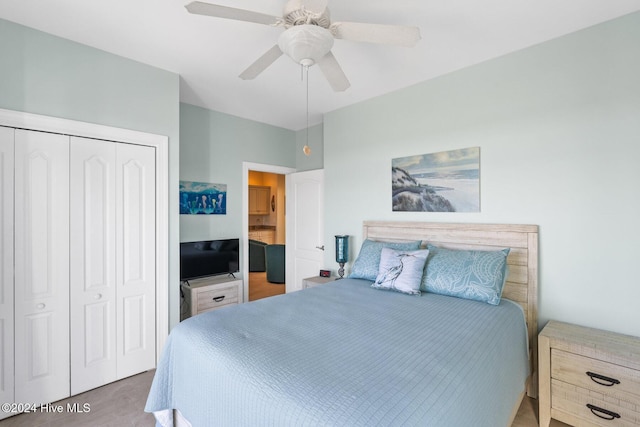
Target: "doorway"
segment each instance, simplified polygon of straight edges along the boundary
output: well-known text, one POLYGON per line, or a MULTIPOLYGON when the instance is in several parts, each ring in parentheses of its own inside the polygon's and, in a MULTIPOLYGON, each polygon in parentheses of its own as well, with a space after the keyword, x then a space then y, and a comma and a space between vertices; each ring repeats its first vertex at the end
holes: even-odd
POLYGON ((273 265, 277 266, 281 260, 283 269, 286 256, 286 188, 286 175, 295 171, 295 169, 272 165, 249 163, 243 163, 243 236, 243 252, 244 302, 286 293, 285 274, 277 268, 266 271, 267 252, 271 258, 273 265), (256 259, 256 253, 264 252, 264 260, 256 259), (253 253, 254 260, 250 259, 253 253))
POLYGON ((249 206, 248 216, 249 274, 249 301, 265 298, 285 293, 285 244, 286 238, 285 205, 285 175, 268 172, 249 170, 248 182, 249 206))

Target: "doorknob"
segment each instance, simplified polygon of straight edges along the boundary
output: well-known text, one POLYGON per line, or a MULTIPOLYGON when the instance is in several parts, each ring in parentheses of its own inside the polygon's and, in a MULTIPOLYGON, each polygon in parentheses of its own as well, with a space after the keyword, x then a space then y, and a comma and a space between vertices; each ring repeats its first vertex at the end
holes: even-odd
POLYGON ((324 245, 320 246, 316 246, 316 248, 321 250, 324 251, 324 245))

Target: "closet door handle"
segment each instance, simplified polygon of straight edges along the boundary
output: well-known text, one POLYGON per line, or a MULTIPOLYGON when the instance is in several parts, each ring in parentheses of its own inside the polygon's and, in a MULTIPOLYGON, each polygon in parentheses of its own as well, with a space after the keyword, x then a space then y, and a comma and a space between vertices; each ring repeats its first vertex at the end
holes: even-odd
POLYGON ((101 299, 102 298, 102 294, 99 293, 97 294, 93 297, 97 300, 101 299))
POLYGON ((47 306, 43 303, 40 303, 36 305, 36 308, 41 310, 45 308, 47 306))

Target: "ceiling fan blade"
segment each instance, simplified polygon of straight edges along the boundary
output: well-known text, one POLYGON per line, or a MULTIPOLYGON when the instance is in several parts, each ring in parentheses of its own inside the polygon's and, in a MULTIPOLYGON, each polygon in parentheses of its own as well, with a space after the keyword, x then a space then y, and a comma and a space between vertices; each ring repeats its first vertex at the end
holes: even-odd
POLYGON ((282 52, 277 44, 276 44, 246 69, 246 70, 241 73, 239 77, 245 80, 251 80, 255 78, 267 68, 281 56, 282 52))
POLYGON ((256 23, 268 25, 279 25, 282 20, 282 18, 256 12, 207 3, 198 1, 194 1, 184 6, 188 11, 193 14, 205 15, 222 18, 256 23))
POLYGON ((332 53, 333 52, 328 52, 317 64, 333 89, 334 91, 339 92, 344 91, 350 87, 350 83, 336 59, 332 53))
POLYGON ((419 28, 415 27, 364 23, 350 22, 339 22, 331 25, 330 29, 335 38, 353 41, 403 46, 410 47, 414 46, 421 38, 419 28))

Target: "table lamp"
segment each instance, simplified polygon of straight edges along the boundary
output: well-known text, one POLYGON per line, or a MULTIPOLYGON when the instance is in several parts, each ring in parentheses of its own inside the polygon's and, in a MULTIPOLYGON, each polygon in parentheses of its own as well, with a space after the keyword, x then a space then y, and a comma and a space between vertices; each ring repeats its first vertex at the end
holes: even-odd
POLYGON ((338 273, 339 277, 336 279, 342 279, 344 275, 344 266, 348 259, 348 235, 335 235, 336 251, 336 261, 340 266, 338 273))

